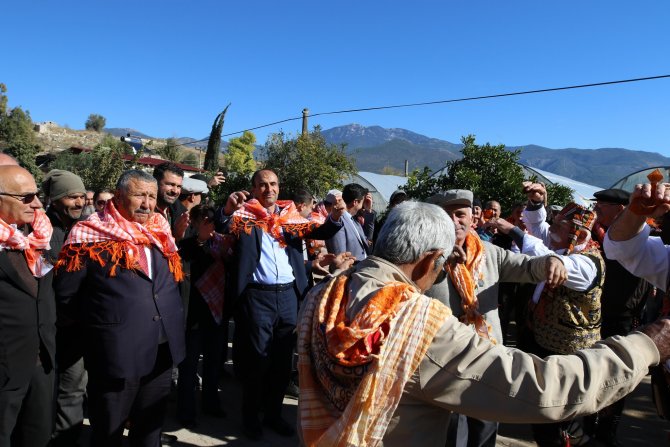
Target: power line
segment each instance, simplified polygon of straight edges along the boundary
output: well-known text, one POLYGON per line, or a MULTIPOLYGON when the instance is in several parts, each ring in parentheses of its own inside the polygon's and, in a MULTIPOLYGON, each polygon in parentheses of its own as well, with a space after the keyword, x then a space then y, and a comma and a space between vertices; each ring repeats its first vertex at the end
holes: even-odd
MULTIPOLYGON (((424 106, 442 104, 490 99, 534 94, 603 86, 646 81, 670 78, 670 74, 662 75, 603 82, 530 90, 495 94, 479 96, 440 100, 402 104, 359 108, 310 114, 310 117, 359 112, 424 106)), ((301 120, 302 116, 281 120, 222 135, 224 137, 240 134, 246 131, 251 131, 272 126, 283 123, 292 121, 301 120)), ((190 144, 207 141, 208 138, 200 140, 189 143, 190 144)))

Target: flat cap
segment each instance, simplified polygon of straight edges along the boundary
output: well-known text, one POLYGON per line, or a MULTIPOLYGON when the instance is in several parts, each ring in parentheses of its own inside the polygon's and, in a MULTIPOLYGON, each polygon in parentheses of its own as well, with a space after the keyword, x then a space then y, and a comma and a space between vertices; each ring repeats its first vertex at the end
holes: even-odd
POLYGON ((330 203, 330 204, 334 204, 337 202, 337 198, 342 196, 342 192, 340 190, 334 189, 330 189, 332 190, 329 190, 326 197, 323 201, 330 203))
POLYGON ((594 194, 594 199, 598 201, 621 204, 625 206, 629 203, 630 193, 624 190, 620 189, 613 188, 599 191, 594 194))
POLYGON ((453 190, 448 190, 432 195, 427 201, 428 203, 432 203, 442 207, 458 205, 472 207, 473 197, 473 191, 461 189, 451 189, 453 190))
POLYGON ((191 194, 205 194, 209 192, 207 185, 207 183, 201 180, 195 179, 188 177, 184 177, 182 185, 182 193, 191 194))

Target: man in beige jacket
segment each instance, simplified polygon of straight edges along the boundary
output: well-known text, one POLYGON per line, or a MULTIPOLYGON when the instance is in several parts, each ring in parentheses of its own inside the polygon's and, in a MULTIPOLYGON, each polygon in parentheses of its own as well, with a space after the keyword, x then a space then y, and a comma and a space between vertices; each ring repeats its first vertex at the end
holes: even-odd
MULTIPOLYGON (((491 342, 451 316, 446 306, 421 294, 437 281, 444 280, 444 255, 450 253, 455 239, 453 223, 438 206, 407 201, 393 209, 380 235, 373 255, 354 268, 315 287, 305 301, 299 331, 301 385, 298 422, 301 439, 306 445, 381 445, 390 446, 427 445, 444 446, 449 415, 452 410, 482 419, 513 423, 538 423, 562 420, 594 412, 633 390, 653 365, 670 358, 670 321, 659 321, 625 337, 613 337, 572 355, 554 356, 544 359, 491 342), (389 369, 389 364, 397 368, 397 373, 389 369)), ((565 270, 555 257, 547 256, 547 286, 556 286, 565 280, 565 270)))

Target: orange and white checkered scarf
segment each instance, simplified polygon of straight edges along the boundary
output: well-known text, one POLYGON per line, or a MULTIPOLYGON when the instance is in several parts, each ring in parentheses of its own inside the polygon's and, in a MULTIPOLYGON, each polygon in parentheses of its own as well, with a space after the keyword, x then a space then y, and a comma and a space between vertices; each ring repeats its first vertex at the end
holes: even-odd
POLYGON ((105 251, 111 255, 109 260, 112 264, 110 271, 110 276, 115 276, 117 267, 139 270, 138 253, 146 246, 156 246, 168 261, 170 270, 177 281, 181 281, 183 277, 180 258, 177 252, 177 248, 167 220, 160 213, 152 213, 145 225, 129 221, 122 216, 111 199, 106 205, 102 213, 95 213, 86 220, 77 223, 70 232, 59 257, 57 267, 71 271, 80 270, 85 256, 103 266, 107 263, 100 255, 105 251))
POLYGON ((43 260, 40 252, 50 248, 50 241, 53 231, 52 226, 44 211, 40 210, 35 210, 33 220, 31 224, 32 230, 28 235, 24 235, 22 231, 0 219, 0 247, 23 251, 28 266, 33 276, 40 277, 44 275, 43 266, 43 260))
POLYGON ((242 232, 250 235, 252 228, 257 227, 261 229, 279 242, 280 246, 285 247, 286 243, 284 233, 290 234, 294 236, 302 237, 314 227, 320 225, 316 222, 311 222, 300 215, 297 211, 295 205, 292 201, 284 200, 277 200, 276 205, 280 208, 280 213, 268 213, 266 209, 259 203, 257 199, 253 199, 243 204, 245 205, 234 213, 232 219, 231 232, 238 235, 242 232))
POLYGON ((476 331, 481 337, 489 339, 493 344, 497 343, 492 333, 492 327, 478 310, 479 305, 476 293, 477 284, 484 279, 483 270, 486 255, 483 243, 476 232, 470 229, 465 240, 466 260, 465 264, 447 264, 447 270, 454 286, 458 292, 461 298, 461 305, 464 313, 460 318, 461 322, 467 325, 473 325, 476 331))
POLYGON ((298 414, 304 443, 308 446, 375 446, 380 444, 393 414, 398 405, 405 385, 420 363, 435 335, 451 312, 448 307, 415 291, 409 284, 398 282, 391 283, 380 289, 351 322, 345 316, 348 299, 350 270, 331 279, 308 295, 299 325, 298 350, 299 355, 300 395, 298 414))

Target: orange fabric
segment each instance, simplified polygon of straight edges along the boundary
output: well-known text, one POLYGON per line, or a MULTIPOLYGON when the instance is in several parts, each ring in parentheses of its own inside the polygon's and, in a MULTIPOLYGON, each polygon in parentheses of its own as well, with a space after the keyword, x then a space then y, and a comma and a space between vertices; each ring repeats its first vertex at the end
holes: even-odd
POLYGON ((103 252, 109 253, 112 266, 110 270, 110 276, 116 276, 117 268, 142 270, 139 260, 139 252, 146 246, 156 246, 161 252, 168 262, 169 268, 176 281, 183 281, 183 273, 180 259, 175 242, 171 234, 169 225, 164 217, 158 213, 153 213, 144 226, 127 220, 121 215, 110 199, 102 213, 96 213, 92 215, 85 221, 78 222, 71 230, 60 254, 56 267, 71 271, 80 270, 86 257, 104 266, 105 262, 101 256, 103 252))
POLYGON ((292 201, 282 200, 276 201, 276 205, 280 208, 280 213, 269 213, 256 199, 252 199, 244 204, 244 207, 234 213, 232 219, 231 232, 237 235, 242 233, 251 234, 251 230, 255 227, 260 228, 279 242, 280 246, 285 247, 286 243, 284 236, 284 232, 301 238, 307 234, 314 228, 320 224, 308 221, 297 212, 295 205, 292 201))
POLYGON ((389 422, 400 400, 406 382, 422 360, 433 338, 451 312, 446 305, 418 293, 408 284, 396 282, 379 289, 352 321, 347 321, 345 313, 349 296, 349 271, 316 288, 305 300, 303 313, 299 325, 299 338, 298 342, 300 385, 299 416, 303 442, 308 446, 375 446, 380 444, 389 422))
POLYGON ((485 256, 485 252, 484 245, 475 231, 470 230, 466 237, 464 244, 464 248, 466 252, 466 260, 465 264, 448 265, 447 269, 453 284, 461 298, 461 304, 464 314, 460 318, 461 322, 468 325, 473 325, 478 335, 489 340, 496 345, 497 342, 492 334, 492 328, 478 309, 478 300, 476 294, 477 283, 484 279, 482 268, 484 264, 485 256))

